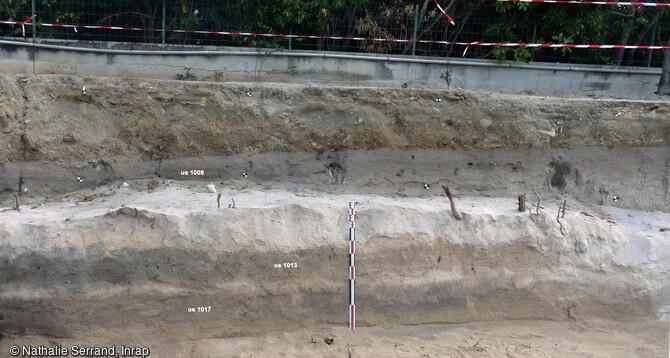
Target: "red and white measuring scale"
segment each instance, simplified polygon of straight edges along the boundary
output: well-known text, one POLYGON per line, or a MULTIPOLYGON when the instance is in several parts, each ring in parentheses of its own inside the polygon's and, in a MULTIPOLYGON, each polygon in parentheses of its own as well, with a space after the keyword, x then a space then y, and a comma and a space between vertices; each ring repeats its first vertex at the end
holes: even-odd
POLYGON ((350 264, 349 270, 350 280, 350 295, 349 318, 349 328, 354 331, 355 327, 355 296, 354 292, 355 272, 355 264, 354 260, 355 250, 355 202, 350 202, 348 211, 349 217, 349 234, 350 238, 349 242, 350 264))

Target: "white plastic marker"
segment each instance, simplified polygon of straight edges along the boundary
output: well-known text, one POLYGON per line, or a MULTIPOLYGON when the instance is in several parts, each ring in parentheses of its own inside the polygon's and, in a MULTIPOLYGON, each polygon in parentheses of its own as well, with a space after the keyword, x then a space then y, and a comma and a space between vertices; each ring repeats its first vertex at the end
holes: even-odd
POLYGON ((349 321, 349 328, 354 331, 355 327, 355 309, 354 292, 355 270, 354 260, 355 248, 355 202, 349 202, 349 221, 350 241, 349 245, 350 257, 350 267, 349 271, 350 275, 350 294, 349 321))

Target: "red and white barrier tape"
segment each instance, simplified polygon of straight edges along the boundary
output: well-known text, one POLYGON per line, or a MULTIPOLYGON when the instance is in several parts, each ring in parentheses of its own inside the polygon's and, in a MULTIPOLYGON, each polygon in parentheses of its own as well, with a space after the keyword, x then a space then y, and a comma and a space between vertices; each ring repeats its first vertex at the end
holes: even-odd
POLYGON ((449 22, 453 25, 455 25, 455 23, 453 19, 449 16, 439 4, 437 0, 434 0, 435 3, 439 9, 445 16, 449 22))
POLYGON ((21 23, 22 30, 22 34, 24 38, 25 36, 25 24, 29 24, 32 20, 34 16, 35 15, 28 17, 25 21, 21 23))
POLYGON ((354 262, 355 248, 355 202, 349 202, 349 216, 350 226, 349 224, 350 236, 349 248, 350 258, 350 266, 349 270, 350 278, 350 295, 349 318, 349 326, 351 330, 355 330, 355 303, 354 298, 355 266, 354 262))
MULTIPOLYGON (((472 46, 515 47, 542 48, 566 48, 589 49, 636 49, 659 50, 670 49, 670 46, 627 45, 603 45, 581 44, 559 44, 537 43, 520 43, 498 42, 491 43, 483 42, 456 42, 429 40, 392 39, 382 38, 347 37, 335 36, 271 34, 267 33, 238 32, 220 31, 190 30, 183 30, 167 29, 164 31, 175 33, 206 34, 236 36, 270 37, 291 38, 320 39, 366 41, 408 43, 433 44, 472 46)), ((163 29, 152 29, 129 27, 86 25, 57 24, 45 23, 37 23, 36 26, 55 27, 65 28, 82 29, 122 30, 133 31, 148 31, 161 32, 163 29)), ((0 20, 0 24, 19 25, 28 24, 24 22, 6 21, 0 20)))
POLYGON ((628 6, 637 6, 660 7, 670 7, 670 3, 644 2, 627 2, 605 1, 589 1, 567 0, 482 0, 480 1, 493 2, 510 2, 533 3, 541 3, 564 4, 573 4, 596 5, 605 5, 628 6))
POLYGON ((600 217, 595 216, 584 211, 580 211, 580 214, 582 214, 589 217, 601 219, 602 220, 612 224, 617 224, 617 222, 609 219, 607 219, 600 217))

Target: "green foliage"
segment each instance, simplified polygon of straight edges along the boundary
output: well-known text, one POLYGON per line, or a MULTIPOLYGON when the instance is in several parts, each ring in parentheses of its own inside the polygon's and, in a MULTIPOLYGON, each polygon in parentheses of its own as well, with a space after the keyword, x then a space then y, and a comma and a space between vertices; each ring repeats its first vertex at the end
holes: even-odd
MULTIPOLYGON (((532 56, 532 51, 537 51, 540 49, 536 48, 531 49, 524 47, 505 47, 501 46, 493 49, 492 55, 496 59, 502 62, 506 62, 511 55, 512 60, 516 62, 529 62, 532 56)), ((514 27, 510 27, 503 23, 499 22, 490 26, 487 30, 487 34, 493 41, 500 42, 521 42, 520 40, 513 31, 514 27)), ((498 3, 496 4, 515 5, 512 3, 498 3)))
POLYGON ((531 57, 531 53, 529 49, 525 47, 517 47, 519 48, 514 48, 514 52, 513 59, 516 62, 524 62, 528 63, 530 61, 531 57))
MULTIPOLYGON (((193 14, 190 15, 185 17, 180 20, 180 24, 183 28, 188 29, 198 29, 200 24, 200 19, 197 15, 193 14)), ((186 8, 183 8, 184 13, 186 13, 186 8)))
POLYGON ((23 16, 25 15, 29 16, 29 9, 30 5, 28 1, 18 1, 2 0, 0 3, 0 16, 3 20, 16 21, 21 21, 25 19, 23 16))
POLYGON ((299 25, 311 18, 311 15, 307 7, 303 6, 302 1, 294 0, 280 0, 280 6, 275 14, 274 18, 280 29, 290 29, 292 25, 299 25))
POLYGON ((650 21, 647 19, 643 17, 637 17, 635 21, 639 24, 649 24, 650 21))
POLYGON ((495 47, 492 54, 495 59, 501 62, 506 62, 507 59, 507 55, 510 49, 509 47, 495 47))
POLYGON ((186 73, 184 74, 177 74, 176 76, 177 80, 195 81, 197 78, 196 76, 190 73, 191 68, 186 68, 186 73))
POLYGON ((219 71, 215 71, 213 77, 216 83, 217 82, 222 82, 225 80, 225 76, 224 72, 219 71))
POLYGON ((505 63, 509 56, 511 56, 514 62, 529 62, 532 55, 532 51, 537 51, 536 48, 531 49, 524 47, 506 47, 502 46, 498 47, 493 50, 493 57, 498 60, 505 63))
POLYGON ((450 87, 452 80, 452 75, 451 70, 447 68, 447 70, 443 73, 440 74, 440 78, 443 79, 444 79, 447 84, 448 88, 450 87))
MULTIPOLYGON (((500 15, 499 20, 487 29, 487 39, 493 41, 545 43, 543 39, 552 39, 551 43, 564 44, 574 43, 591 44, 604 44, 612 41, 611 30, 606 20, 612 8, 605 6, 540 6, 540 4, 522 3, 504 3, 500 2, 495 4, 495 9, 500 15)), ((494 58, 504 61, 509 59, 528 62, 534 54, 542 50, 538 48, 496 48, 493 52, 494 58)), ((553 49, 565 57, 572 53, 572 49, 563 47, 553 49)))
POLYGON ((56 16, 56 23, 66 23, 70 24, 72 23, 77 24, 81 18, 82 17, 82 13, 69 12, 59 12, 56 16))
MULTIPOLYGON (((556 43, 561 44, 568 44, 573 42, 573 40, 572 36, 566 37, 562 32, 557 35, 552 35, 552 39, 556 40, 556 43)), ((560 48, 554 48, 554 50, 561 50, 561 51, 564 55, 572 51, 572 48, 564 47, 560 48)))
MULTIPOLYGON (((166 27, 172 29, 305 34, 406 39, 411 38, 416 8, 421 12, 417 34, 420 40, 466 42, 568 43, 583 44, 619 44, 623 30, 630 32, 625 44, 650 44, 653 32, 655 45, 666 41, 670 28, 670 8, 637 7, 633 21, 624 19, 631 14, 630 7, 587 5, 552 5, 529 3, 457 1, 451 3, 448 11, 457 22, 455 27, 449 25, 431 0, 424 9, 425 0, 208 0, 166 0, 166 27), (367 20, 368 28, 359 25, 367 20)), ((38 21, 49 23, 131 26, 157 29, 161 27, 164 0, 125 0, 103 1, 61 0, 35 0, 38 21)), ((471 46, 467 57, 493 58, 503 61, 529 61, 534 60, 583 63, 611 63, 614 56, 621 62, 621 51, 617 56, 613 50, 549 49, 514 47, 487 48, 471 46)), ((292 39, 292 48, 325 51, 364 51, 375 53, 409 54, 414 46, 418 55, 456 56, 463 51, 463 47, 426 43, 412 44, 381 42, 292 39)), ((288 46, 288 39, 276 37, 224 36, 211 34, 166 32, 166 43, 256 47, 278 51, 288 46)), ((95 31, 37 27, 39 37, 79 40, 161 43, 161 31, 95 31)), ((0 0, 0 19, 21 21, 31 15, 31 0, 0 0)), ((631 58, 645 62, 647 52, 626 50, 622 65, 631 58)), ((21 28, 2 25, 0 35, 21 36, 21 28)), ((657 65, 662 60, 661 51, 653 51, 652 61, 657 65)), ((187 71, 181 79, 191 79, 187 74, 194 76, 187 71)), ((223 79, 215 73, 214 80, 223 79)))
POLYGON ((640 81, 640 86, 642 90, 646 90, 646 88, 650 83, 650 81, 640 81))

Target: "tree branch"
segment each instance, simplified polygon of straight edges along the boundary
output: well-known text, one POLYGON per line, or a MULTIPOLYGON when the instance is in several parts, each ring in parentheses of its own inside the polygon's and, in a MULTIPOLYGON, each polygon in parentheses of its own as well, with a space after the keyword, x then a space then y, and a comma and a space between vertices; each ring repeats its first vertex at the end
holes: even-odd
POLYGON ((105 17, 97 22, 98 24, 103 22, 113 17, 115 17, 128 14, 132 14, 144 17, 148 17, 149 18, 153 16, 137 12, 131 11, 128 12, 124 12, 110 15, 105 17))
MULTIPOLYGON (((657 25, 661 17, 662 13, 660 10, 652 19, 643 30, 639 35, 637 40, 634 44, 634 46, 639 46, 650 29, 651 29, 657 25)), ((627 65, 631 65, 636 49, 632 49, 629 53, 627 65)))
POLYGON ((634 20, 635 18, 635 16, 634 15, 624 14, 614 11, 611 11, 610 14, 614 15, 627 20, 634 20))

